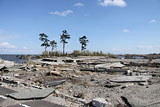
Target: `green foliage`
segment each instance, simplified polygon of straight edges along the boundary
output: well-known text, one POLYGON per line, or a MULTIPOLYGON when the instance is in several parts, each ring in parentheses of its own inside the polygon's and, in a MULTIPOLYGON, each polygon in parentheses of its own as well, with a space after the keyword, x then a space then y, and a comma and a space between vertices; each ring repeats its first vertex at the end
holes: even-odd
POLYGON ((49 42, 48 37, 46 34, 42 33, 38 35, 41 36, 39 38, 43 43, 40 45, 45 47, 45 52, 48 46, 49 47, 50 46, 49 42))
POLYGON ((42 54, 43 59, 44 57, 46 57, 44 58, 49 57, 49 52, 48 51, 44 51, 42 54))
POLYGON ((87 43, 90 41, 88 41, 86 36, 83 36, 79 38, 79 39, 81 46, 81 51, 84 51, 86 49, 87 43))
POLYGON ((53 51, 57 46, 57 42, 54 41, 56 40, 52 40, 51 42, 50 40, 51 52, 53 52, 53 51))
POLYGON ((117 58, 117 56, 113 54, 108 53, 108 54, 103 53, 102 51, 98 51, 90 52, 89 50, 80 52, 79 50, 74 50, 70 55, 77 57, 78 56, 106 56, 112 58, 117 58))
POLYGON ((73 52, 69 54, 67 53, 63 54, 62 52, 58 51, 50 52, 46 51, 42 53, 42 56, 38 56, 37 58, 51 57, 55 56, 59 57, 64 56, 72 56, 76 57, 81 56, 105 56, 111 58, 117 58, 117 55, 116 55, 109 53, 106 54, 101 51, 97 51, 91 52, 88 50, 81 52, 78 50, 74 50, 73 52))
POLYGON ((70 36, 65 29, 64 31, 63 29, 62 33, 61 38, 60 38, 62 43, 67 44, 65 43, 69 43, 65 40, 70 39, 70 36))
POLYGON ((49 52, 49 55, 50 57, 54 56, 58 56, 59 57, 63 55, 62 52, 56 51, 54 52, 49 52))
POLYGON ((70 54, 73 55, 75 57, 80 56, 82 54, 79 50, 75 50, 70 54))
POLYGON ((63 56, 65 52, 65 44, 69 43, 65 40, 70 39, 70 36, 65 29, 64 31, 63 29, 62 34, 60 38, 62 40, 59 42, 63 43, 63 56))

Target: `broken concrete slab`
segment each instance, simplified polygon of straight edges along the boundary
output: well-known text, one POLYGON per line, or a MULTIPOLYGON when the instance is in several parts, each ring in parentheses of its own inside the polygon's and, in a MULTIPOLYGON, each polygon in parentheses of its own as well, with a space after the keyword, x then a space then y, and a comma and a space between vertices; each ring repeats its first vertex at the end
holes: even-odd
POLYGON ((92 105, 95 107, 108 107, 112 104, 110 103, 103 98, 96 98, 92 100, 92 105))
POLYGON ((95 69, 96 72, 107 72, 107 74, 116 75, 124 75, 128 72, 127 71, 126 69, 112 68, 110 69, 95 69))
POLYGON ((160 86, 159 84, 155 84, 147 88, 137 88, 128 93, 125 93, 122 97, 122 99, 126 104, 127 105, 130 107, 160 107, 160 86))
POLYGON ((66 107, 64 106, 53 103, 46 101, 40 100, 38 101, 32 101, 21 103, 15 105, 7 106, 10 107, 66 107))
POLYGON ((65 64, 62 62, 50 62, 45 61, 41 62, 43 64, 52 65, 56 65, 65 64))
POLYGON ((109 79, 111 82, 117 82, 121 83, 126 82, 145 82, 151 78, 151 76, 119 76, 109 79))
POLYGON ((64 62, 57 59, 57 62, 53 60, 54 61, 43 61, 42 59, 39 59, 31 61, 36 64, 39 64, 43 66, 44 65, 57 65, 66 64, 64 62))
MULTIPOLYGON (((1 105, 1 103, 5 101, 7 98, 7 97, 0 95, 0 105, 1 105)), ((1 107, 1 106, 0 106, 0 107, 1 107)))
POLYGON ((62 68, 61 71, 73 71, 73 69, 69 68, 62 68))
POLYGON ((59 85, 63 83, 68 79, 66 78, 61 78, 63 79, 59 79, 46 81, 42 84, 45 86, 49 86, 50 87, 59 85))
POLYGON ((8 94, 15 93, 17 91, 11 90, 11 89, 0 86, 0 95, 3 95, 4 96, 8 94))
MULTIPOLYGON (((6 100, 0 97, 0 105, 1 105, 2 102, 6 100)), ((0 106, 0 107, 1 107, 2 106, 0 106)))
POLYGON ((80 71, 92 71, 92 72, 96 70, 93 68, 80 68, 80 71))
POLYGON ((57 59, 49 58, 43 58, 42 61, 55 62, 57 62, 57 59))
POLYGON ((0 78, 0 82, 1 81, 8 84, 13 84, 18 85, 19 83, 19 81, 14 80, 11 78, 7 76, 1 76, 0 78))
POLYGON ((4 71, 12 72, 16 71, 20 71, 23 70, 18 68, 18 67, 12 67, 4 69, 4 71))
POLYGON ((60 74, 62 74, 58 71, 50 71, 49 73, 54 75, 61 76, 60 74))
POLYGON ((158 88, 154 89, 152 88, 154 87, 150 87, 153 89, 148 89, 148 88, 140 90, 136 90, 129 93, 126 93, 126 94, 122 96, 122 99, 126 104, 127 105, 130 107, 160 107, 160 97, 159 97, 160 95, 159 90, 156 89, 158 88))
POLYGON ((14 62, 10 61, 4 61, 3 63, 5 66, 5 67, 9 68, 7 67, 12 67, 16 64, 14 62))
POLYGON ((41 99, 45 98, 51 94, 55 89, 53 88, 48 88, 46 89, 34 89, 26 90, 16 93, 8 94, 8 97, 10 97, 17 100, 26 100, 37 99, 41 99))
POLYGON ((113 83, 107 83, 109 84, 105 84, 104 87, 110 88, 117 87, 121 86, 121 84, 113 83))
POLYGON ((4 64, 0 64, 0 70, 6 67, 5 66, 4 64))
POLYGON ((107 63, 103 64, 99 64, 95 66, 96 69, 100 68, 99 69, 101 68, 104 69, 117 68, 121 68, 125 66, 126 65, 124 65, 120 63, 107 63))

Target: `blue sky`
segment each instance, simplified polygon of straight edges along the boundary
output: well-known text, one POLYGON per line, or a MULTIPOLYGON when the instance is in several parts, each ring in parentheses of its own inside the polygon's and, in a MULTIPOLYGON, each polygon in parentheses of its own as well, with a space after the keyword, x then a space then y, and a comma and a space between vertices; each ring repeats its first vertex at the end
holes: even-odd
MULTIPOLYGON (((0 54, 6 53, 7 54, 11 54, 36 53, 34 54, 41 53, 44 49, 44 47, 40 47, 41 42, 39 39, 39 33, 46 33, 49 37, 50 40, 56 40, 58 44, 57 50, 62 50, 62 45, 60 42, 60 37, 62 30, 66 29, 71 36, 71 38, 66 46, 66 51, 70 52, 74 50, 80 50, 79 37, 86 35, 89 40, 89 43, 87 47, 90 51, 100 51, 114 53, 142 53, 140 54, 149 53, 160 53, 160 12, 160 0, 0 0, 0 54)), ((50 48, 47 49, 50 50, 50 48)))

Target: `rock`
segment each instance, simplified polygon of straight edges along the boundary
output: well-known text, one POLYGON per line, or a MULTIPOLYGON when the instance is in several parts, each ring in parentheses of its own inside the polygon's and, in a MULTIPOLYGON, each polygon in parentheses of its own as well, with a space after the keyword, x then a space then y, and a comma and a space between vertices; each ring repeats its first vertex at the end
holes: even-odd
POLYGON ((108 107, 112 104, 110 103, 103 98, 96 98, 92 100, 92 105, 95 107, 108 107))

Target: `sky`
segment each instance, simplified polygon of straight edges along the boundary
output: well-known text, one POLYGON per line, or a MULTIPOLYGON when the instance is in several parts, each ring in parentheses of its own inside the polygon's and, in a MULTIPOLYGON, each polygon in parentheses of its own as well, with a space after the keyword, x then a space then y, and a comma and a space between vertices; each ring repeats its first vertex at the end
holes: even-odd
MULTIPOLYGON (((91 51, 102 51, 106 53, 123 54, 141 54, 156 53, 160 53, 160 0, 0 0, 0 54, 39 54, 43 52, 45 48, 40 46, 42 42, 39 39, 39 34, 44 33, 48 35, 48 39, 54 40, 58 43, 56 50, 62 51, 62 43, 60 43, 60 35, 62 34, 62 30, 67 30, 71 37, 66 45, 66 51, 70 52, 74 50, 80 50, 81 46, 79 42, 79 37, 86 35, 89 41, 87 49, 91 51)), ((47 48, 48 52, 52 48, 47 48)))

